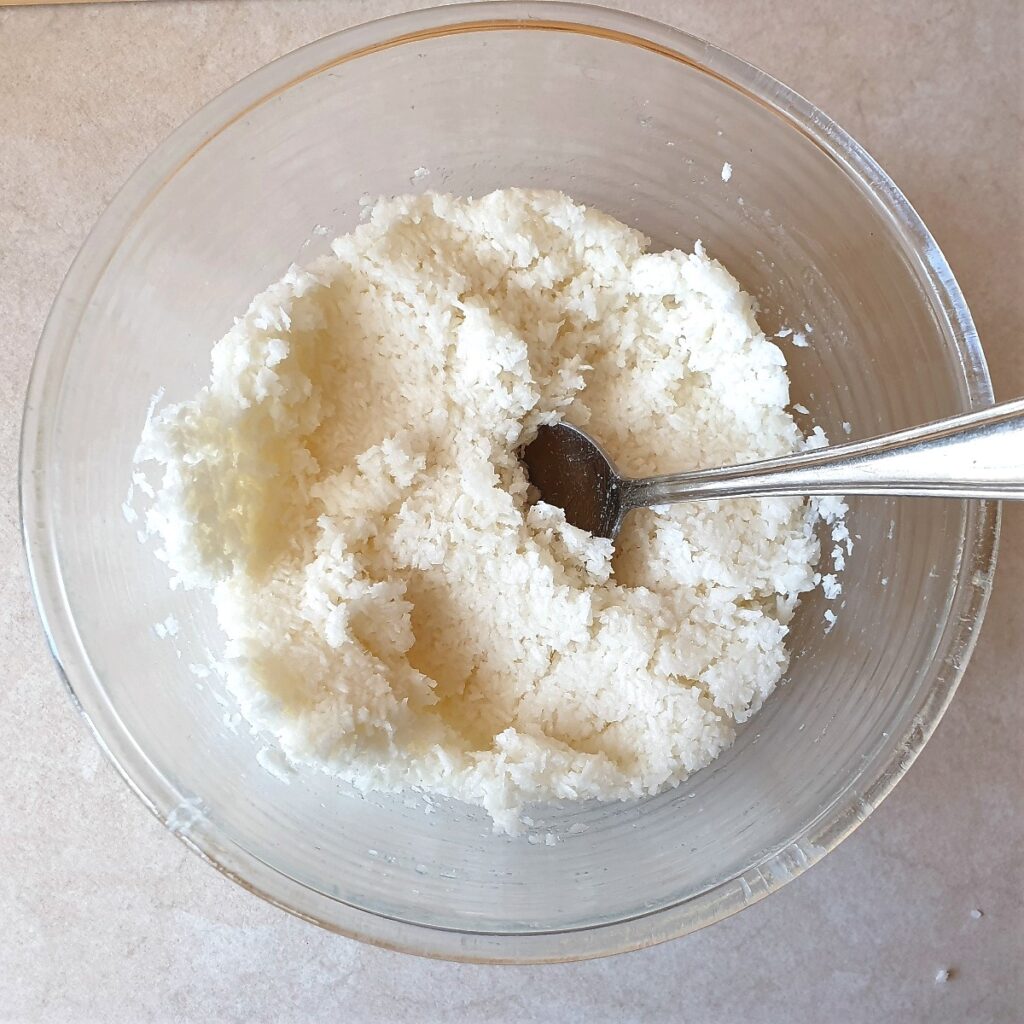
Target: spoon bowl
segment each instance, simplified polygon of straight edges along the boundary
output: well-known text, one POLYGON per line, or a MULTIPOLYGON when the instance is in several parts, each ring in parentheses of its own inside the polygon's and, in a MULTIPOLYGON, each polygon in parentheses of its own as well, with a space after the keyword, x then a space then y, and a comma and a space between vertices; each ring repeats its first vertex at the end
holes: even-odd
POLYGON ((624 481, 610 457, 598 443, 582 430, 566 422, 540 427, 535 439, 523 449, 522 457, 531 485, 537 490, 542 500, 563 510, 569 523, 598 537, 615 539, 629 505, 625 501, 624 481))

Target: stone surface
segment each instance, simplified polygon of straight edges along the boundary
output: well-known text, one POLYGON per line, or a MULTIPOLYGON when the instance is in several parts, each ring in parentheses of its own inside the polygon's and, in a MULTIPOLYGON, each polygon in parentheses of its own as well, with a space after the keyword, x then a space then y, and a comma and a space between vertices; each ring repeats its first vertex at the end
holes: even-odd
MULTIPOLYGON (((0 787, 0 1021, 534 1021, 871 1022, 895 1020, 984 1024, 1018 1020, 1024 1001, 1022 682, 1024 507, 1006 508, 999 573, 981 642, 951 710, 909 775, 870 820, 824 862, 771 898, 706 931, 647 951, 590 963, 532 968, 476 967, 430 962, 370 948, 320 931, 252 897, 200 862, 152 819, 108 765, 69 702, 46 650, 29 596, 18 529, 16 469, 20 411, 34 346, 56 288, 90 226, 129 172, 175 126, 208 99, 268 60, 335 29, 413 6, 394 0, 263 0, 0 9, 0 476, 0 745, 5 769, 0 787)), ((1001 398, 1024 394, 1022 91, 1022 8, 1015 0, 963 3, 929 0, 857 4, 618 0, 621 5, 691 30, 761 66, 815 101, 864 143, 909 195, 949 258, 972 306, 1001 398)))

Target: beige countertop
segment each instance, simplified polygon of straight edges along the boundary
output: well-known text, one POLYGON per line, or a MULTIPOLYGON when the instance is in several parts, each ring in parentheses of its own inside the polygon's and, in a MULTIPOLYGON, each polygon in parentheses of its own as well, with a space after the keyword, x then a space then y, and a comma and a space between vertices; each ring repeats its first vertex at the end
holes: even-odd
MULTIPOLYGON (((905 781, 856 834, 799 880, 741 914, 700 933, 647 951, 589 963, 525 968, 458 966, 384 952, 320 931, 250 896, 192 856, 148 814, 108 764, 70 704, 46 649, 28 591, 18 528, 16 466, 21 406, 34 348, 52 297, 86 233, 126 176, 167 133, 208 99, 266 61, 335 29, 418 5, 395 0, 214 0, 66 7, 0 8, 0 479, 0 751, 0 1021, 487 1021, 914 1022, 980 1024, 1018 1020, 1024 1003, 1024 786, 1022 655, 1024 613, 1016 592, 1024 571, 1024 507, 1006 508, 996 586, 979 646, 950 712, 905 781)), ((1000 398, 1024 394, 1024 192, 1022 8, 1018 1, 905 0, 901 3, 618 0, 619 5, 683 27, 758 64, 816 102, 866 145, 907 193, 947 254, 976 318, 1000 398)))

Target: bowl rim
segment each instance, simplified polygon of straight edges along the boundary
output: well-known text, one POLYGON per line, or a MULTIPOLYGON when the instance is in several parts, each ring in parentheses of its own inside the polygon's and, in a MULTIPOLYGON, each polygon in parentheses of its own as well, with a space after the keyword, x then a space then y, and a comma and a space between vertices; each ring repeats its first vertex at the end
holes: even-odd
POLYGON ((742 92, 799 130, 852 177, 875 194, 940 309, 961 365, 964 412, 992 404, 992 385, 974 324, 952 271, 923 222, 892 180, 856 141, 807 100, 759 69, 695 36, 639 16, 592 5, 541 0, 488 0, 417 10, 358 25, 314 41, 256 70, 208 103, 166 138, 125 183, 86 238, 55 298, 38 345, 25 400, 20 448, 19 495, 23 539, 34 598, 52 655, 72 699, 103 750, 130 787, 161 823, 208 863, 252 893, 297 916, 348 937, 395 950, 448 960, 520 964, 585 959, 641 948, 700 929, 757 902, 803 872, 853 832, 904 775, 936 727, 952 697, 974 649, 991 590, 998 545, 999 507, 997 502, 965 501, 959 573, 944 636, 935 656, 938 666, 919 714, 905 736, 893 739, 890 756, 859 795, 851 791, 864 774, 847 781, 800 838, 769 852, 742 873, 675 903, 628 919, 558 931, 491 933, 434 926, 380 915, 305 887, 220 834, 187 794, 182 794, 150 761, 119 718, 89 660, 64 589, 47 491, 53 430, 48 411, 54 407, 68 356, 89 299, 126 233, 151 200, 189 159, 247 112, 324 69, 385 49, 447 35, 498 30, 554 31, 602 37, 680 61, 742 92))

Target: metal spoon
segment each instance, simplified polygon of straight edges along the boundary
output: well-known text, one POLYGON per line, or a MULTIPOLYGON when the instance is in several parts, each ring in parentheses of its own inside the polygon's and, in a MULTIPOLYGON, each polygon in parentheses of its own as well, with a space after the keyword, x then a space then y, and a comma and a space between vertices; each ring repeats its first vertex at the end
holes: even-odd
POLYGON ((568 522, 597 536, 615 539, 626 514, 633 509, 701 499, 746 496, 864 494, 1006 499, 1024 499, 1024 398, 985 409, 870 439, 742 465, 638 479, 623 477, 598 443, 580 429, 565 423, 542 427, 520 454, 532 485, 538 490, 541 500, 564 509, 568 522))

